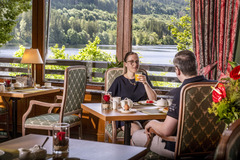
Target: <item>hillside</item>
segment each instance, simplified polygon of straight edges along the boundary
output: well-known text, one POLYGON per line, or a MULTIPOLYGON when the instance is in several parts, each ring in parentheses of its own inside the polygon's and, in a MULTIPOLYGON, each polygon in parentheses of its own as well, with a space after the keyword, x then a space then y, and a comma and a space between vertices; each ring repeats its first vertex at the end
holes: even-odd
MULTIPOLYGON (((51 46, 57 43, 60 45, 75 46, 82 44, 86 44, 88 40, 93 41, 97 35, 101 40, 101 44, 116 44, 117 10, 117 0, 68 0, 66 4, 66 0, 52 0, 51 8, 50 33, 49 42, 51 46)), ((171 24, 171 16, 178 18, 186 14, 185 8, 189 4, 184 0, 134 0, 133 11, 133 44, 136 45, 174 44, 170 31, 168 29, 168 24, 171 24)), ((29 40, 31 36, 30 29, 31 31, 31 12, 22 14, 19 18, 19 22, 14 30, 13 34, 17 36, 9 43, 18 43, 27 44, 31 43, 29 40)))

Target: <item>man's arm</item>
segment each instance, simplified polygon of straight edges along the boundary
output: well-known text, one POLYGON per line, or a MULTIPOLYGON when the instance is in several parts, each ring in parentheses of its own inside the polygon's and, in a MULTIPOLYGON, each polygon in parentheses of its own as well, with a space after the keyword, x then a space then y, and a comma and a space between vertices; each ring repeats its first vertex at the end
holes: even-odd
POLYGON ((149 134, 149 129, 152 128, 158 135, 167 137, 168 136, 172 136, 175 132, 177 128, 177 126, 178 120, 169 116, 167 116, 164 122, 160 122, 156 120, 152 120, 148 123, 147 124, 145 127, 145 133, 149 135, 150 133, 149 134))

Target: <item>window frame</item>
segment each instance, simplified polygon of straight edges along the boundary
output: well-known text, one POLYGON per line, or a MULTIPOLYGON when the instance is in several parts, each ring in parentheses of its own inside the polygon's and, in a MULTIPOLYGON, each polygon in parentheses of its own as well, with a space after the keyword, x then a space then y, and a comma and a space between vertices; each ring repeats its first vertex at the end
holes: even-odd
MULTIPOLYGON (((40 64, 36 65, 36 82, 39 84, 43 84, 45 80, 45 65, 46 59, 45 54, 46 48, 45 50, 46 45, 45 41, 46 31, 45 33, 46 17, 46 1, 44 0, 32 0, 32 13, 33 11, 32 18, 32 48, 38 48, 41 56, 44 62, 44 64, 40 64)), ((118 0, 117 17, 117 34, 116 51, 116 55, 119 61, 122 61, 126 53, 132 50, 132 22, 133 4, 133 0, 118 0)))

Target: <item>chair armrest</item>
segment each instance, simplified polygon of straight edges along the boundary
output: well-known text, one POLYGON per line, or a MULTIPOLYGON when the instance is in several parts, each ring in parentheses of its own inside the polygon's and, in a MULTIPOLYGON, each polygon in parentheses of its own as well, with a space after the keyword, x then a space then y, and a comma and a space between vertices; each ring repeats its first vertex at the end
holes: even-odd
POLYGON ((22 125, 24 125, 26 120, 26 119, 32 110, 33 106, 36 105, 42 106, 45 107, 49 107, 48 112, 48 113, 52 113, 51 112, 52 109, 57 107, 61 107, 61 103, 51 103, 43 102, 35 100, 31 100, 29 104, 28 110, 25 112, 22 118, 22 125))
POLYGON ((54 102, 57 103, 58 100, 62 100, 63 98, 63 96, 57 95, 56 94, 54 102))
POLYGON ((174 142, 176 142, 176 136, 163 136, 158 134, 154 129, 150 128, 149 132, 154 134, 160 137, 164 140, 174 142))

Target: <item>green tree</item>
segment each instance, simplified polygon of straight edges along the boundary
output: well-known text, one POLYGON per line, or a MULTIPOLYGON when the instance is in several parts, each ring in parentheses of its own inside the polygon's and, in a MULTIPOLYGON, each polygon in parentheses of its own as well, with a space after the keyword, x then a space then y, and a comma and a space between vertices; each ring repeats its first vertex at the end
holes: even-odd
POLYGON ((11 33, 17 22, 18 21, 16 21, 19 15, 25 11, 29 10, 31 7, 31 0, 1 0, 0 3, 0 47, 4 44, 11 40, 13 38, 13 34, 12 36, 11 33))
MULTIPOLYGON (((51 59, 69 59, 69 58, 68 54, 65 54, 65 46, 63 45, 61 49, 58 48, 58 44, 54 45, 56 46, 50 48, 52 53, 53 53, 53 55, 48 57, 51 59)), ((68 67, 67 66, 51 65, 46 65, 45 69, 46 67, 46 69, 55 70, 64 70, 68 67)), ((46 73, 45 78, 50 79, 64 79, 64 76, 63 75, 47 74, 46 73)))
MULTIPOLYGON (((100 42, 101 41, 98 36, 96 36, 94 41, 93 42, 89 41, 85 48, 79 50, 79 51, 78 55, 76 55, 70 56, 70 59, 77 60, 94 61, 102 61, 115 62, 114 56, 113 58, 109 53, 103 51, 97 46, 100 42)), ((106 69, 102 69, 92 68, 92 71, 89 72, 101 72, 101 73, 105 72, 106 69)), ((103 82, 103 80, 102 78, 98 78, 94 77, 93 76, 92 81, 99 82, 103 82)))
MULTIPOLYGON (((187 13, 184 17, 183 15, 178 21, 175 17, 172 17, 172 20, 173 24, 169 25, 169 29, 174 37, 176 37, 175 42, 177 45, 177 49, 180 50, 178 51, 187 49, 192 50, 192 41, 191 22, 191 18, 187 13)), ((187 7, 186 10, 189 10, 189 7, 187 7)))
POLYGON ((101 41, 98 36, 96 36, 94 41, 93 42, 89 41, 88 40, 88 44, 86 44, 86 47, 82 49, 80 49, 77 55, 70 56, 70 59, 78 60, 95 61, 114 61, 114 58, 108 53, 103 51, 97 46, 100 42, 101 41))

